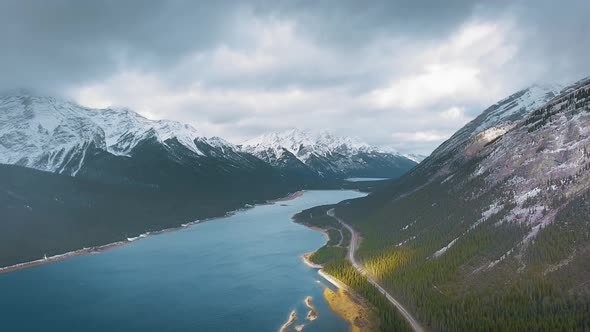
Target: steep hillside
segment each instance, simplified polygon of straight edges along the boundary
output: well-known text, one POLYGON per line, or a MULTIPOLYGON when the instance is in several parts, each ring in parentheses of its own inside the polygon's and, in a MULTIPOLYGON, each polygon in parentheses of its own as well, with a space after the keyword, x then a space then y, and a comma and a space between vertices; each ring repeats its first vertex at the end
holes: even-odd
POLYGON ((326 132, 317 133, 310 131, 303 131, 295 129, 283 132, 266 134, 248 141, 241 146, 243 150, 253 154, 275 166, 287 170, 294 170, 300 172, 305 172, 324 178, 369 177, 387 177, 396 178, 403 174, 416 165, 416 161, 391 150, 377 148, 348 137, 339 137, 326 132))
POLYGON ((590 80, 583 80, 562 90, 556 98, 550 93, 536 93, 538 100, 523 99, 532 89, 524 90, 493 106, 447 141, 410 173, 388 187, 365 198, 340 204, 335 211, 361 233, 363 240, 359 253, 369 272, 412 309, 423 323, 435 330, 582 330, 590 327, 590 290, 587 278, 590 273, 590 265, 585 258, 590 250, 589 188, 590 152, 590 80))
MULTIPOLYGON (((444 172, 446 167, 452 167, 455 163, 455 158, 461 157, 466 144, 476 136, 493 127, 498 128, 495 130, 503 130, 508 127, 513 123, 521 120, 529 114, 545 104, 556 96, 560 94, 560 91, 568 89, 557 85, 533 85, 514 94, 500 101, 486 109, 477 117, 455 133, 452 137, 443 143, 428 157, 423 160, 420 166, 415 169, 416 175, 425 178, 430 178, 438 172, 444 172)), ((492 129, 487 136, 494 135, 492 129)))

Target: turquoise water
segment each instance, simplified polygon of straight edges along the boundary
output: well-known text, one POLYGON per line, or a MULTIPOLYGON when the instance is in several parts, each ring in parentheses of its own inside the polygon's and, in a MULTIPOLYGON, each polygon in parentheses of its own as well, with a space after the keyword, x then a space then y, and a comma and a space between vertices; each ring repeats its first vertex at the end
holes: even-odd
POLYGON ((0 331, 265 331, 276 331, 286 321, 291 310, 297 309, 299 319, 296 324, 306 324, 304 331, 346 331, 349 325, 330 311, 322 296, 326 283, 315 271, 301 263, 300 256, 321 247, 326 240, 323 234, 291 222, 292 215, 306 208, 365 195, 354 191, 310 191, 294 200, 256 207, 225 218, 216 219, 185 229, 146 238, 99 254, 80 256, 51 264, 0 275, 0 331), (310 323, 305 321, 306 309, 303 300, 308 295, 312 296, 319 311, 319 319, 310 323))

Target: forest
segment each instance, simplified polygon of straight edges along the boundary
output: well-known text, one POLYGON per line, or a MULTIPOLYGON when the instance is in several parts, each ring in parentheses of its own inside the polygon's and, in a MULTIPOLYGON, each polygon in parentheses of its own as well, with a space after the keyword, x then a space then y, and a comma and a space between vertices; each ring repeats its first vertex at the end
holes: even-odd
MULTIPOLYGON (((558 213, 555 222, 539 230, 538 236, 531 243, 522 244, 522 239, 532 231, 529 225, 503 222, 507 210, 499 207, 511 205, 511 195, 495 189, 482 193, 479 177, 467 180, 432 181, 411 194, 398 197, 376 211, 371 201, 379 200, 379 195, 337 205, 336 213, 361 233, 363 240, 357 256, 364 264, 368 272, 414 313, 416 318, 430 329, 440 331, 488 331, 492 330, 515 331, 590 331, 590 304, 588 276, 590 272, 590 265, 585 258, 590 248, 589 222, 590 208, 590 192, 575 199, 558 213), (485 219, 482 212, 491 207, 497 207, 499 211, 485 219), (566 268, 557 269, 560 263, 566 268)), ((335 270, 349 271, 343 265, 330 267, 331 274, 339 274, 335 270)), ((469 175, 476 169, 474 164, 463 171, 469 175)), ((455 176, 455 179, 469 179, 469 176, 455 176)), ((350 282, 355 278, 342 276, 350 282)))

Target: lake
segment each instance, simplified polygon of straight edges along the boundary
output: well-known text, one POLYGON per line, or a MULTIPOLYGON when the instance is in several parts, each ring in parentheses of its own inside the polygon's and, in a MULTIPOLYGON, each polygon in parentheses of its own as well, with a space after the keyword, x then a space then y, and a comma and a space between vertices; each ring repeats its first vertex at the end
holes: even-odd
POLYGON ((301 210, 319 205, 334 203, 365 195, 354 191, 309 191, 293 200, 257 206, 225 218, 214 219, 188 228, 147 238, 97 254, 79 256, 58 262, 0 275, 0 331, 258 331, 277 331, 287 319, 292 309, 298 310, 298 324, 306 324, 304 331, 347 331, 348 324, 330 311, 322 295, 326 282, 313 270, 302 263, 300 256, 304 253, 316 250, 326 242, 325 235, 292 222, 291 217, 301 210), (312 323, 305 320, 307 309, 303 302, 306 296, 312 296, 320 317, 312 323))

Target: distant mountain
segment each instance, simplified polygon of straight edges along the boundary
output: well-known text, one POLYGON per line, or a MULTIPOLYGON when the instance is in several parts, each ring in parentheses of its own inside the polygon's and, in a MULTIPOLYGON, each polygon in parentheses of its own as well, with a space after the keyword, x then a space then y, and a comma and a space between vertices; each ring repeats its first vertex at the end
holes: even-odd
POLYGON ((0 216, 0 234, 12 234, 8 242, 17 250, 16 256, 6 257, 9 251, 0 250, 0 266, 4 263, 17 263, 32 257, 40 258, 45 253, 57 254, 87 246, 114 242, 146 232, 179 225, 196 219, 218 216, 248 204, 267 201, 306 186, 305 180, 293 174, 287 174, 252 155, 244 152, 222 139, 202 137, 193 127, 170 121, 151 121, 127 109, 93 109, 53 98, 21 94, 0 97, 0 164, 14 165, 0 167, 0 216))
POLYGON ((590 251, 590 129, 590 78, 563 88, 551 86, 534 86, 519 92, 492 106, 446 141, 413 170, 396 181, 366 198, 347 202, 338 206, 336 212, 359 230, 363 237, 362 256, 368 271, 405 302, 431 330, 583 330, 589 323, 590 290, 587 277, 590 273, 587 256, 590 251))
POLYGON ((241 146, 242 150, 254 155, 276 167, 293 170, 299 172, 313 174, 325 178, 370 177, 389 177, 394 178, 398 177, 416 165, 415 161, 392 150, 376 148, 352 138, 335 136, 327 132, 317 132, 293 129, 283 132, 269 133, 245 142, 241 146))

